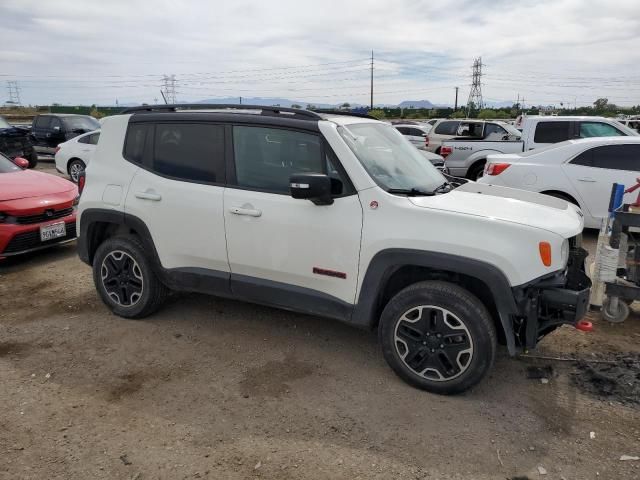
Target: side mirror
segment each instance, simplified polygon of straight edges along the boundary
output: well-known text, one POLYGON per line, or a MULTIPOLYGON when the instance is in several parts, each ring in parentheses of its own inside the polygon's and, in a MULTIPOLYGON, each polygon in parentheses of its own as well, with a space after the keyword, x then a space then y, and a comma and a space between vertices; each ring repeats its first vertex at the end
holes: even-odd
POLYGON ((13 159, 13 163, 19 167, 23 169, 28 169, 30 164, 28 160, 24 158, 21 157, 17 157, 13 159))
POLYGON ((331 179, 328 175, 317 173, 311 173, 307 174, 295 174, 290 176, 290 193, 293 198, 298 199, 306 199, 311 201, 316 205, 329 205, 333 203, 333 199, 331 195, 332 191, 332 184, 331 179))

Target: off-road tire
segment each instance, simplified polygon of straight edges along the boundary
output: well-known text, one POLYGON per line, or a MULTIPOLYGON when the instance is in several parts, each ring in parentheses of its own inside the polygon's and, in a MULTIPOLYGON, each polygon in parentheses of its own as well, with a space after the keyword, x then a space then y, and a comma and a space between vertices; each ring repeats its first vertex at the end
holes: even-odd
POLYGON ((102 300, 110 309, 113 313, 124 318, 137 319, 145 317, 157 311, 163 303, 168 293, 167 287, 159 280, 152 267, 150 259, 145 252, 146 250, 136 235, 123 235, 109 238, 98 247, 93 260, 93 277, 96 288, 102 300), (109 294, 103 280, 103 263, 108 256, 114 253, 118 255, 124 254, 133 259, 139 268, 139 272, 142 279, 142 291, 135 304, 123 305, 115 301, 109 294))
MULTIPOLYGON (((495 326, 487 309, 478 298, 465 289, 455 284, 443 281, 424 281, 409 286, 402 290, 389 301, 382 312, 379 328, 379 338, 385 359, 398 376, 411 385, 424 390, 440 394, 456 394, 466 391, 481 381, 493 364, 495 358, 497 341, 495 326), (405 362, 411 352, 406 341, 403 348, 407 353, 401 352, 403 342, 396 336, 400 328, 406 328, 407 319, 406 315, 417 310, 432 317, 441 309, 446 312, 444 316, 463 334, 455 337, 470 337, 471 354, 463 369, 460 365, 461 352, 456 358, 459 374, 444 376, 440 374, 438 379, 424 377, 434 375, 434 373, 417 372, 405 362), (435 307, 431 309, 419 309, 426 306, 435 307)), ((419 345, 414 351, 420 351, 423 358, 428 358, 434 346, 436 351, 432 358, 444 365, 438 358, 448 357, 442 345, 425 345, 427 341, 434 341, 434 336, 426 337, 427 333, 412 345, 419 345)), ((441 334, 439 335, 453 338, 455 334, 441 334)), ((415 323, 416 328, 423 321, 419 318, 415 323)), ((434 324, 441 321, 436 317, 434 324)), ((458 345, 450 345, 454 348, 458 345)))

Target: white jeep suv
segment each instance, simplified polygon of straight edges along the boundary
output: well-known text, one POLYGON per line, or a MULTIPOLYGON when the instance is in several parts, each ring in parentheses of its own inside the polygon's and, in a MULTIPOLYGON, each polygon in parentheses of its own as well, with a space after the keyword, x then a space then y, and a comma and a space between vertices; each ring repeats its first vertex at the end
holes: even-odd
POLYGON ((82 189, 78 216, 79 256, 93 268, 94 283, 103 301, 116 315, 136 319, 155 312, 170 289, 208 293, 333 318, 366 329, 377 329, 386 361, 401 378, 414 386, 437 393, 459 393, 478 383, 492 366, 498 342, 505 343, 511 355, 534 345, 561 324, 576 324, 586 312, 591 283, 584 273, 585 253, 578 244, 584 221, 578 208, 563 200, 529 192, 472 183, 449 183, 395 128, 369 117, 272 107, 167 105, 136 107, 104 121, 97 151, 79 184, 82 189))

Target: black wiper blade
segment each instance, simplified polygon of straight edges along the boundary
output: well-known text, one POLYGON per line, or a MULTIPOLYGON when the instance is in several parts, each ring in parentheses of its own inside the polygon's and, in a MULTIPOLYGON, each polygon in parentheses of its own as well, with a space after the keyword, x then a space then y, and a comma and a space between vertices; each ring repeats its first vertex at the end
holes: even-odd
POLYGON ((433 192, 423 191, 415 188, 405 189, 392 188, 387 190, 388 193, 397 194, 404 194, 408 196, 433 196, 436 194, 433 192))
POLYGON ((445 193, 451 190, 451 186, 449 182, 446 182, 441 185, 433 190, 433 193, 443 192, 445 193))

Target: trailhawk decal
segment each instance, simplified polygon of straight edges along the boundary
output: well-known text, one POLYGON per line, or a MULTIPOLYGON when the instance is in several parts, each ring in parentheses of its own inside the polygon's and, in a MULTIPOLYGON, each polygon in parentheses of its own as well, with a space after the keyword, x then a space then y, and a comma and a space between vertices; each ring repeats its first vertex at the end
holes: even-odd
POLYGON ((315 274, 328 276, 336 278, 344 279, 348 278, 346 273, 332 270, 315 267, 313 267, 313 273, 315 274))

